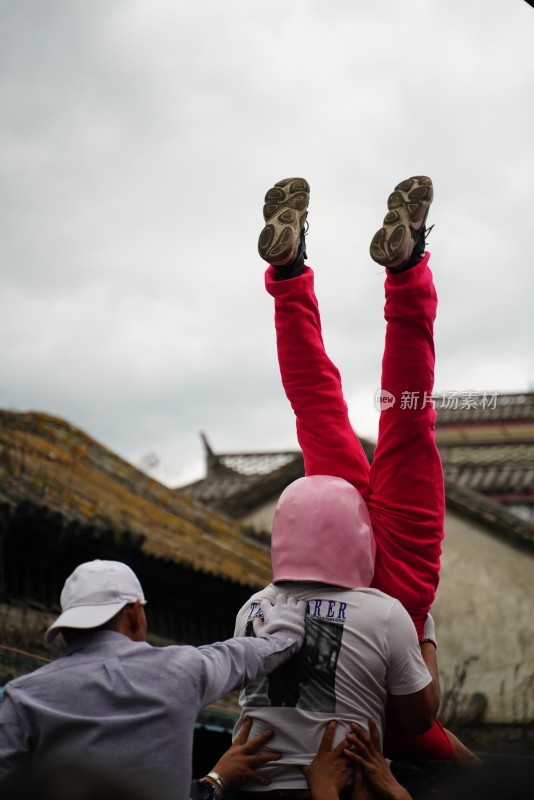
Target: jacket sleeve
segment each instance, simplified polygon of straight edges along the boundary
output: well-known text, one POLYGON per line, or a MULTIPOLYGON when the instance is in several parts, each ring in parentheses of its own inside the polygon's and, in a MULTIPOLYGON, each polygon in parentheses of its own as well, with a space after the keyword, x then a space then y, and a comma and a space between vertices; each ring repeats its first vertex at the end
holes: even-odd
POLYGON ((243 684, 269 673, 284 663, 300 649, 302 641, 281 631, 274 634, 264 634, 257 637, 238 637, 219 643, 199 647, 198 652, 202 655, 203 669, 201 691, 201 704, 205 705, 216 701, 230 691, 240 688, 243 684))
POLYGON ((29 761, 32 749, 30 725, 26 720, 23 711, 17 701, 17 695, 7 686, 4 691, 3 701, 0 707, 0 781, 17 769, 21 768, 29 761))

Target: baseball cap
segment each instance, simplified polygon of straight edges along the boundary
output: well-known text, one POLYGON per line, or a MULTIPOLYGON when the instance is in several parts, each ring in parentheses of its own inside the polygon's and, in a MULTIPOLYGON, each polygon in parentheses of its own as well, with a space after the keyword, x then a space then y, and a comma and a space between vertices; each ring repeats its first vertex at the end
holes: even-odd
POLYGON ((45 635, 45 641, 50 642, 55 638, 61 628, 90 629, 105 624, 127 604, 140 600, 143 606, 146 602, 141 585, 133 571, 125 563, 113 561, 94 560, 80 564, 67 579, 63 588, 60 599, 62 613, 48 629, 45 635))

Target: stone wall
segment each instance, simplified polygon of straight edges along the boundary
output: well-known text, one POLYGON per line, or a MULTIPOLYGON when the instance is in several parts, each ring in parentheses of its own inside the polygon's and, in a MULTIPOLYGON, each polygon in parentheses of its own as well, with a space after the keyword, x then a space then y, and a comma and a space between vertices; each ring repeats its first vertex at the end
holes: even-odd
POLYGON ((442 686, 444 715, 460 718, 481 713, 485 723, 516 724, 534 723, 534 558, 532 554, 510 545, 456 514, 448 512, 442 564, 442 577, 433 611, 439 645, 439 661, 442 686), (487 707, 482 709, 483 701, 474 694, 485 695, 487 707))

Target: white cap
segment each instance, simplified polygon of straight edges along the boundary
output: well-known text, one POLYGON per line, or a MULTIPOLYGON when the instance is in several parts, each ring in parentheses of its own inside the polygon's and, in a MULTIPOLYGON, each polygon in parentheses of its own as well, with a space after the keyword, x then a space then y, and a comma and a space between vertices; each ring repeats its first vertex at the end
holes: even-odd
POLYGON ((88 629, 98 627, 106 623, 126 605, 139 599, 144 606, 146 602, 141 585, 135 574, 126 564, 114 561, 96 560, 79 565, 66 581, 60 597, 62 613, 46 632, 45 641, 50 642, 55 638, 61 628, 88 629))

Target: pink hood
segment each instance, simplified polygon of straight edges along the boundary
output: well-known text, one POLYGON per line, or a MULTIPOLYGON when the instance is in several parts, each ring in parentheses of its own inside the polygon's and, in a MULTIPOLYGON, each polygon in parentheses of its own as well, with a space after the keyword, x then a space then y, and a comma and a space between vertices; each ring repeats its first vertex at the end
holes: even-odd
POLYGON ((276 508, 272 532, 271 555, 274 582, 286 580, 320 582, 347 588, 368 588, 373 578, 376 547, 370 519, 366 504, 359 492, 344 479, 330 476, 317 475, 298 479, 288 486, 281 495, 276 508))

